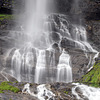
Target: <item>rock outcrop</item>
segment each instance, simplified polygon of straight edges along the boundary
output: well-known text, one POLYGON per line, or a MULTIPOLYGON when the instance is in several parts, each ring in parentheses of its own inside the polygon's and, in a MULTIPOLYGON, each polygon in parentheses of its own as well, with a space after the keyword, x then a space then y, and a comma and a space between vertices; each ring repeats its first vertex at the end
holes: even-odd
POLYGON ((87 84, 91 86, 98 87, 100 87, 100 58, 97 58, 95 63, 92 69, 89 71, 84 75, 83 76, 80 81, 81 82, 85 84, 87 84))

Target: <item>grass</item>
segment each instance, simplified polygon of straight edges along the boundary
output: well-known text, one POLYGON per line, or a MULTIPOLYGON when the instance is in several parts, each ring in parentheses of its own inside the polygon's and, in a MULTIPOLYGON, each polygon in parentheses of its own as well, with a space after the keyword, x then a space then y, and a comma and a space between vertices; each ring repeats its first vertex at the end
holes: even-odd
POLYGON ((21 90, 20 89, 9 84, 13 84, 10 82, 2 82, 0 85, 0 93, 4 93, 4 91, 10 91, 16 93, 17 93, 21 90))
POLYGON ((80 79, 81 82, 94 87, 100 87, 100 62, 96 63, 95 63, 92 70, 82 77, 81 81, 80 79))

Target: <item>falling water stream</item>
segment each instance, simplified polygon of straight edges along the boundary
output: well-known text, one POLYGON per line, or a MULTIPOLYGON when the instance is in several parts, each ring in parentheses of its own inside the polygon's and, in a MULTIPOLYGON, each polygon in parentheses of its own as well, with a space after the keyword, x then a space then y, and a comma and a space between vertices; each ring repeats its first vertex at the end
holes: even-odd
POLYGON ((71 55, 67 54, 67 52, 63 50, 62 54, 60 55, 59 62, 57 68, 57 82, 66 82, 64 83, 72 82, 72 68, 70 66, 70 56, 71 55))
POLYGON ((36 67, 35 72, 35 83, 39 83, 43 81, 44 82, 46 83, 45 80, 42 80, 45 78, 46 72, 45 74, 46 68, 46 51, 44 50, 40 50, 38 51, 39 53, 38 54, 36 67))

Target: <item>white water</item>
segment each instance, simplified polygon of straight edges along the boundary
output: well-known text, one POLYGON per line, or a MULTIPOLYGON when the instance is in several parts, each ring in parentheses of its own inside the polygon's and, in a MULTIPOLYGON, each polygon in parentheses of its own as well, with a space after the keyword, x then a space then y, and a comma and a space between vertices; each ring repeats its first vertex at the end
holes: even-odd
POLYGON ((78 100, 86 100, 83 98, 88 98, 90 100, 100 100, 100 88, 96 88, 85 85, 81 84, 83 85, 77 84, 79 83, 74 83, 74 85, 77 85, 73 88, 72 89, 72 94, 75 95, 78 100), (80 97, 76 90, 76 88, 79 88, 81 93, 82 93, 83 97, 82 99, 81 95, 80 97))
POLYGON ((61 54, 59 59, 59 63, 57 67, 57 82, 64 82, 69 83, 67 82, 72 82, 72 69, 70 65, 70 56, 67 52, 63 50, 62 54, 61 54))
POLYGON ((98 52, 94 49, 92 47, 87 40, 86 30, 83 26, 79 25, 76 25, 72 24, 72 30, 73 31, 69 32, 69 24, 71 23, 67 22, 69 21, 63 18, 61 17, 63 16, 59 16, 58 18, 60 22, 60 27, 58 27, 56 22, 54 22, 57 29, 61 28, 60 29, 60 32, 64 34, 61 34, 61 36, 65 37, 69 40, 75 43, 75 47, 80 49, 86 52, 96 52, 94 53, 98 52), (65 25, 65 21, 67 24, 68 25, 65 25))
POLYGON ((55 94, 53 94, 53 92, 48 89, 47 88, 45 84, 41 85, 40 84, 37 88, 38 93, 37 97, 41 100, 46 100, 45 98, 47 95, 48 99, 47 100, 50 100, 50 99, 55 100, 54 98, 55 94))
POLYGON ((16 51, 15 49, 14 55, 12 57, 11 68, 12 66, 12 75, 16 78, 17 78, 18 81, 21 81, 20 77, 21 79, 20 73, 21 75, 21 55, 19 51, 19 49, 17 49, 16 51))
POLYGON ((38 98, 39 100, 56 100, 54 99, 55 95, 55 93, 54 95, 52 91, 50 91, 50 87, 48 87, 44 84, 37 86, 37 94, 34 94, 34 92, 31 92, 30 89, 30 84, 28 82, 25 86, 24 84, 24 87, 22 91, 22 93, 26 93, 38 98), (47 96, 47 99, 46 98, 47 96))
POLYGON ((12 71, 11 69, 12 75, 13 76, 19 81, 33 82, 32 81, 31 77, 33 77, 31 74, 31 72, 34 66, 34 56, 33 49, 34 49, 31 44, 32 43, 27 43, 23 49, 16 49, 14 52, 14 53, 12 57, 11 65, 12 69, 11 67, 12 71), (23 77, 25 78, 22 78, 23 77))
POLYGON ((46 80, 43 79, 46 77, 46 72, 45 74, 46 68, 46 51, 44 50, 40 50, 38 51, 37 52, 37 62, 35 72, 35 83, 39 83, 43 81, 45 84, 46 80))
POLYGON ((26 93, 32 95, 33 96, 37 96, 35 94, 30 91, 30 84, 28 83, 26 84, 25 84, 23 89, 22 92, 22 93, 26 93))

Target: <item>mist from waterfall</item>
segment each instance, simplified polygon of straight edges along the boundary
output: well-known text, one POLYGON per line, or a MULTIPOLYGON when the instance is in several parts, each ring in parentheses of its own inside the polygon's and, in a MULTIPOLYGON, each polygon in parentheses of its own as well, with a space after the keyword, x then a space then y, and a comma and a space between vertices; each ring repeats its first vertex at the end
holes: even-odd
POLYGON ((32 36, 37 36, 39 31, 40 33, 43 27, 43 22, 42 22, 44 17, 46 16, 46 4, 47 0, 41 0, 43 1, 37 0, 27 0, 29 1, 26 0, 26 4, 25 2, 26 6, 25 9, 26 7, 25 11, 27 18, 25 22, 27 23, 25 23, 26 29, 26 34, 30 35, 30 37, 35 38, 32 36))
POLYGON ((24 33, 28 36, 27 40, 33 42, 33 46, 34 45, 38 47, 42 44, 40 43, 43 42, 44 44, 44 48, 45 46, 45 41, 46 43, 45 39, 44 41, 41 41, 41 36, 42 38, 45 33, 43 32, 45 32, 44 27, 45 27, 44 24, 46 18, 44 17, 47 17, 47 5, 46 7, 47 3, 47 0, 41 0, 43 1, 37 0, 26 0, 25 5, 26 3, 25 10, 25 17, 26 15, 25 19, 26 18, 24 22, 25 31, 24 29, 25 32, 24 33))

